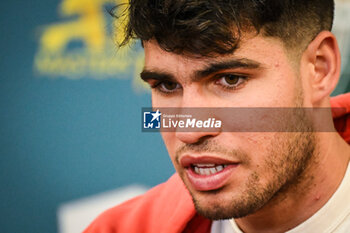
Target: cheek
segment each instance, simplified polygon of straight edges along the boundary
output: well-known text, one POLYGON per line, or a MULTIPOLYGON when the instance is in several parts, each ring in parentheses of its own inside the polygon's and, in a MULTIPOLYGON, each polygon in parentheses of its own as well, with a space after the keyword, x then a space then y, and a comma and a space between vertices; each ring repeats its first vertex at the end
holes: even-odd
POLYGON ((295 92, 295 80, 293 76, 287 73, 284 74, 279 72, 271 73, 272 78, 268 80, 271 82, 264 82, 257 84, 259 89, 256 93, 255 98, 251 101, 256 101, 256 103, 262 103, 258 106, 275 107, 289 107, 293 105, 293 103, 295 92))
POLYGON ((152 105, 153 107, 157 107, 160 106, 159 103, 160 102, 158 97, 157 96, 156 92, 154 91, 156 90, 152 90, 151 93, 151 97, 152 105))
POLYGON ((260 183, 265 185, 269 183, 274 180, 278 174, 278 171, 283 168, 286 153, 288 153, 286 146, 288 142, 282 138, 283 139, 279 139, 281 135, 278 133, 274 133, 270 132, 266 133, 257 133, 250 135, 246 138, 247 144, 247 150, 250 156, 251 156, 249 166, 250 173, 254 173, 259 177, 260 183))
POLYGON ((151 96, 152 102, 152 107, 169 107, 166 104, 166 100, 165 102, 163 97, 162 99, 162 97, 156 90, 152 90, 151 96))
POLYGON ((175 166, 174 158, 175 160, 176 144, 176 140, 175 133, 173 132, 162 132, 161 135, 165 144, 166 147, 169 155, 171 159, 175 166))
POLYGON ((260 167, 264 166, 265 161, 269 159, 271 151, 270 145, 274 137, 274 133, 265 132, 263 133, 253 133, 247 132, 245 133, 240 133, 240 135, 237 135, 237 139, 236 144, 239 145, 239 148, 246 153, 248 157, 245 162, 246 166, 250 169, 255 170, 260 167))
POLYGON ((269 152, 269 146, 272 139, 272 133, 254 133, 247 136, 246 140, 249 148, 247 148, 247 149, 252 156, 252 163, 258 166, 263 163, 267 158, 268 160, 269 152))
POLYGON ((176 108, 181 107, 181 96, 180 94, 176 94, 173 96, 166 96, 161 94, 154 90, 152 90, 152 105, 153 107, 166 108, 176 108))

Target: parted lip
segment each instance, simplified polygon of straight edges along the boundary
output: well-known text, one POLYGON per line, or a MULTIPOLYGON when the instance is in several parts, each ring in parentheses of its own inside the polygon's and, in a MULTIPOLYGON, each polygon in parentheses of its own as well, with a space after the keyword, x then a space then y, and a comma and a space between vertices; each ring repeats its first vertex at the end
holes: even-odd
POLYGON ((207 156, 209 155, 203 156, 198 156, 184 155, 184 156, 180 158, 180 163, 182 167, 187 168, 194 164, 211 164, 224 165, 233 164, 237 164, 240 162, 233 160, 229 160, 213 156, 207 156))

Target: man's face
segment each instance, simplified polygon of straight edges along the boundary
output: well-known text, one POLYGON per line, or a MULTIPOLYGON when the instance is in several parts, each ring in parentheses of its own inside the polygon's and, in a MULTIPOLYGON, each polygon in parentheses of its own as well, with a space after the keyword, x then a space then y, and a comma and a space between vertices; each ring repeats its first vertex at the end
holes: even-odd
MULTIPOLYGON (((244 132, 163 132, 162 136, 174 166, 193 198, 197 211, 210 219, 236 218, 246 216, 260 209, 293 184, 297 183, 297 179, 303 171, 306 164, 313 152, 314 144, 311 136, 304 133, 244 132)), ((220 56, 208 58, 196 58, 167 52, 163 50, 153 41, 145 42, 145 67, 142 76, 152 87, 152 105, 156 107, 236 107, 298 107, 303 106, 303 94, 300 81, 297 74, 288 58, 281 42, 276 39, 254 36, 241 41, 239 49, 231 55, 220 56)), ((292 128, 297 127, 307 130, 309 126, 301 115, 288 126, 292 128)), ((262 120, 257 116, 256 121, 262 120)), ((292 118, 296 116, 285 116, 292 118)))

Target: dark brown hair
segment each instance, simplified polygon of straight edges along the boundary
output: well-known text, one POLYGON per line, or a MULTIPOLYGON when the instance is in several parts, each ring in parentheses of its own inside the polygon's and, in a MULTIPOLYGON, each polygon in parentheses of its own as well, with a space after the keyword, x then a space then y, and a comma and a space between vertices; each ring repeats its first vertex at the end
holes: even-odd
MULTIPOLYGON (((127 9, 128 19, 125 30, 126 35, 120 46, 127 44, 132 39, 138 38, 144 41, 155 39, 162 49, 179 54, 186 53, 203 56, 209 56, 213 54, 225 54, 232 53, 238 46, 242 32, 251 32, 252 30, 265 36, 281 38, 287 48, 297 47, 303 49, 320 32, 324 30, 331 30, 333 18, 334 4, 333 0, 217 0, 131 0, 127 9)), ((121 16, 114 13, 111 13, 116 17, 121 16)))

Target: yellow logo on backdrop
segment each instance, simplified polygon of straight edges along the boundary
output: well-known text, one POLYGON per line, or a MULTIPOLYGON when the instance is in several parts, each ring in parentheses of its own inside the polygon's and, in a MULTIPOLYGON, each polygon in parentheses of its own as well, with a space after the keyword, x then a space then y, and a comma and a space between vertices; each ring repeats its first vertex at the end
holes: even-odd
POLYGON ((127 15, 124 15, 117 20, 114 20, 114 24, 108 25, 104 8, 106 4, 121 5, 118 9, 118 13, 122 13, 128 3, 128 0, 63 0, 60 6, 60 12, 63 18, 70 17, 78 15, 79 18, 45 26, 41 35, 39 48, 35 56, 34 68, 40 75, 44 75, 50 77, 64 77, 72 79, 87 77, 98 79, 109 78, 122 78, 126 76, 133 76, 137 88, 144 87, 143 83, 139 80, 138 75, 143 64, 143 52, 138 52, 127 47, 117 51, 114 40, 121 40, 125 34, 120 25, 126 23, 127 15), (73 42, 80 42, 83 46, 70 46, 73 42))

